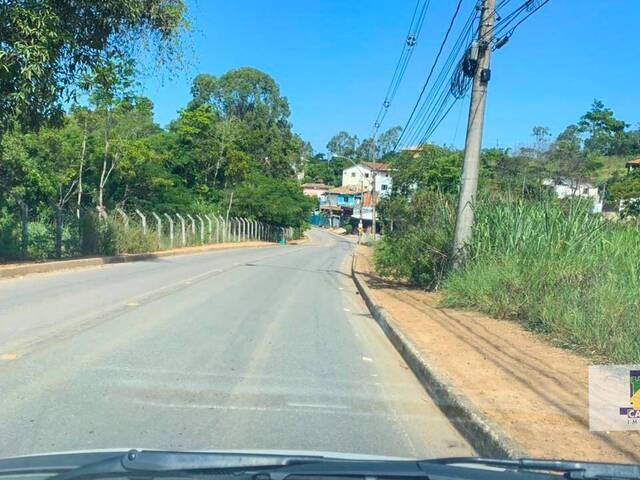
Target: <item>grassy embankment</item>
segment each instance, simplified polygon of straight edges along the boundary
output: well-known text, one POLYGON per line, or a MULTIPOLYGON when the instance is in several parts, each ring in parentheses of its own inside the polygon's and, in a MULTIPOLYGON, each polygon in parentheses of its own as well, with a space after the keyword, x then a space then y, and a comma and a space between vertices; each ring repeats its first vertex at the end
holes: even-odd
POLYGON ((431 231, 414 250, 403 253, 391 245, 392 239, 383 240, 376 254, 377 263, 382 273, 403 273, 394 266, 410 263, 422 269, 422 276, 404 270, 415 283, 435 283, 423 281, 436 279, 444 294, 444 305, 477 309, 497 317, 517 320, 533 330, 545 333, 562 345, 590 355, 616 362, 639 362, 640 355, 640 232, 631 225, 607 222, 589 213, 589 205, 579 202, 559 202, 553 199, 539 201, 511 200, 494 200, 480 203, 476 211, 477 223, 464 266, 455 272, 441 267, 447 260, 442 255, 443 246, 450 241, 452 216, 451 206, 431 209, 440 220, 424 226, 431 231), (424 270, 434 266, 441 270, 435 273, 424 270))

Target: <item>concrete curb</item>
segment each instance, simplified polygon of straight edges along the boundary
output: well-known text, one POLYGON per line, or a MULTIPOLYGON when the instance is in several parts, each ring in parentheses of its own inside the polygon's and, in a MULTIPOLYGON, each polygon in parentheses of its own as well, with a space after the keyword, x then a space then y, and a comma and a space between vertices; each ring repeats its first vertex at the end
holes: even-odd
POLYGON ((396 325, 392 318, 375 300, 363 277, 355 271, 355 254, 352 263, 352 276, 360 293, 372 315, 397 350, 409 366, 427 392, 457 429, 481 456, 515 458, 521 458, 526 456, 524 450, 503 431, 474 406, 469 400, 452 385, 447 376, 434 367, 396 325))
POLYGON ((0 267, 0 279, 10 278, 37 273, 45 273, 73 269, 113 264, 134 262, 151 260, 159 258, 208 252, 216 250, 221 250, 245 248, 260 248, 278 246, 274 243, 262 242, 259 245, 253 242, 250 244, 239 243, 219 244, 214 244, 205 246, 193 247, 187 247, 181 249, 135 254, 126 254, 104 257, 95 257, 37 263, 33 263, 4 267, 0 267))

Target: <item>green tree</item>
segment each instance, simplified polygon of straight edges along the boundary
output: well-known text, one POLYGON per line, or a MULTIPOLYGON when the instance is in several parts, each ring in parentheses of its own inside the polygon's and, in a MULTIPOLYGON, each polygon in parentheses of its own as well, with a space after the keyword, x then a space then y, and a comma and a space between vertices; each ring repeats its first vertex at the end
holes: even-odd
POLYGON ((548 154, 550 166, 550 173, 555 180, 570 179, 576 182, 583 182, 588 180, 590 176, 600 165, 597 160, 590 151, 586 151, 581 148, 581 127, 578 125, 570 125, 564 131, 559 134, 557 138, 550 147, 548 154))
POLYGON ((292 179, 279 179, 259 174, 253 173, 246 178, 234 191, 232 210, 234 215, 256 219, 284 227, 301 227, 307 222, 315 204, 315 200, 304 195, 298 183, 292 179))
POLYGON ((628 125, 624 122, 615 118, 612 110, 605 108, 604 103, 598 100, 594 100, 590 110, 582 116, 578 125, 580 133, 588 135, 584 142, 584 149, 590 152, 602 155, 610 155, 618 153, 620 144, 624 141, 625 129, 628 125))
POLYGON ((390 128, 381 134, 378 138, 378 154, 381 158, 392 152, 398 141, 400 135, 402 131, 402 127, 398 126, 395 126, 390 128))
POLYGON ((116 2, 100 0, 79 0, 71 2, 52 0, 15 0, 0 2, 0 16, 2 20, 0 62, 0 132, 15 124, 28 128, 40 126, 44 121, 62 118, 64 102, 74 95, 80 78, 105 63, 106 58, 118 63, 130 61, 136 45, 144 42, 147 51, 152 50, 153 58, 164 61, 178 58, 180 35, 186 25, 184 17, 186 7, 183 0, 129 0, 116 2))
POLYGON ((401 152, 389 157, 389 162, 393 167, 392 173, 393 185, 393 193, 406 196, 417 190, 439 191, 445 193, 457 192, 462 168, 462 153, 463 152, 433 145, 425 145, 421 151, 416 155, 406 152, 401 152))
POLYGON ((105 208, 104 198, 105 190, 111 175, 122 156, 120 150, 112 151, 112 130, 114 126, 114 117, 113 112, 117 105, 129 102, 133 96, 132 92, 134 87, 134 66, 132 60, 124 62, 108 61, 96 67, 91 75, 87 75, 82 79, 81 86, 89 95, 89 101, 94 107, 100 123, 99 131, 103 142, 103 148, 100 163, 100 174, 97 186, 97 201, 96 205, 99 211, 103 212, 105 208))
POLYGON ((247 170, 260 172, 276 177, 288 177, 302 168, 305 143, 291 131, 291 126, 288 119, 290 113, 288 101, 280 92, 278 85, 269 75, 254 68, 246 67, 230 71, 218 78, 205 74, 198 75, 194 80, 192 87, 193 98, 183 116, 190 111, 210 107, 219 117, 218 121, 228 123, 222 130, 212 127, 210 140, 218 143, 215 166, 224 178, 224 163, 229 161, 230 156, 224 153, 234 151, 234 158, 239 159, 238 153, 247 154, 251 158, 247 170), (222 135, 226 132, 234 135, 222 135), (220 147, 221 142, 227 146, 220 147))
POLYGON ((357 136, 351 135, 345 131, 340 131, 330 139, 326 146, 331 155, 338 155, 350 157, 356 155, 359 142, 357 136))

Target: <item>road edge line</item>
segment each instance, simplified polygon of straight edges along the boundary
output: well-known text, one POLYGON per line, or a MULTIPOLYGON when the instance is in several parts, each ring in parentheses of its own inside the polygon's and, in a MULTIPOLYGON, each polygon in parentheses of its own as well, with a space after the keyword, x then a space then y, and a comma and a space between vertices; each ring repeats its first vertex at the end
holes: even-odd
POLYGON ((30 274, 47 273, 106 265, 153 260, 159 258, 183 255, 188 255, 202 253, 219 250, 227 250, 247 248, 256 248, 275 247, 279 244, 265 242, 264 244, 254 245, 245 245, 241 243, 231 244, 221 247, 220 244, 213 244, 205 248, 192 249, 192 247, 186 247, 183 252, 179 249, 175 250, 130 254, 124 254, 112 256, 73 259, 39 263, 33 263, 11 267, 0 268, 0 279, 7 279, 25 276, 30 274))
POLYGON ((448 379, 438 368, 434 367, 397 326, 390 314, 381 306, 377 303, 365 281, 360 274, 355 271, 355 263, 356 253, 352 257, 351 271, 354 282, 361 296, 364 300, 371 314, 395 348, 409 366, 425 390, 454 426, 481 456, 515 458, 527 457, 524 449, 472 404, 469 399, 455 388, 448 379))

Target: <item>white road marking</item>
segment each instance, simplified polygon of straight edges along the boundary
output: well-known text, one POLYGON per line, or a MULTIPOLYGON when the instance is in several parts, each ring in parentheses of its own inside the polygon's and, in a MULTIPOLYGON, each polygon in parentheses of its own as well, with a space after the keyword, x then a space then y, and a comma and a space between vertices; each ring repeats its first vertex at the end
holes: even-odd
POLYGON ((324 404, 300 403, 290 402, 286 404, 291 407, 309 408, 330 409, 351 409, 351 407, 346 405, 324 404))
MULTIPOLYGON (((333 415, 344 415, 360 417, 373 417, 397 420, 397 417, 418 420, 431 420, 432 415, 426 414, 407 414, 395 415, 384 412, 354 411, 349 408, 335 408, 336 406, 330 409, 294 407, 273 407, 242 405, 224 405, 218 404, 176 403, 142 400, 134 400, 133 403, 150 407, 185 409, 239 411, 274 412, 297 413, 306 415, 310 414, 333 415)), ((302 405, 311 405, 309 404, 299 404, 302 405)))
POLYGON ((365 356, 362 356, 362 360, 368 362, 373 362, 373 359, 369 357, 365 356))
POLYGON ((350 312, 351 310, 347 308, 343 308, 344 311, 346 312, 350 312))

